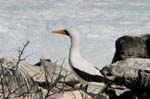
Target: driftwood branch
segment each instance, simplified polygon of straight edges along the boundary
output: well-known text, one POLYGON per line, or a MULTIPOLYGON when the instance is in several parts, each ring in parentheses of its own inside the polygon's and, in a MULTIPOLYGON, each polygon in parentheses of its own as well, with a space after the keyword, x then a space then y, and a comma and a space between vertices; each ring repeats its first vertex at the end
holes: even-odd
POLYGON ((17 58, 18 58, 18 60, 16 64, 16 72, 21 61, 22 61, 26 59, 26 57, 22 58, 23 55, 26 48, 30 42, 31 41, 27 41, 23 46, 22 50, 20 47, 18 51, 19 51, 19 54, 17 58))

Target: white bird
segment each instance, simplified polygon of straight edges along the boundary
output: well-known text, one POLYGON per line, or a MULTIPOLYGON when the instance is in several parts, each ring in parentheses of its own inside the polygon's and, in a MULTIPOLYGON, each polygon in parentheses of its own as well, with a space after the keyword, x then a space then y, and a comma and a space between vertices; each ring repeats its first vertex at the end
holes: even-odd
POLYGON ((69 64, 72 70, 75 75, 79 80, 82 84, 88 84, 88 82, 103 82, 103 77, 99 70, 97 69, 91 64, 81 56, 80 51, 80 36, 78 32, 72 29, 64 29, 60 30, 52 31, 53 33, 62 34, 66 35, 70 37, 71 44, 69 54, 69 64))

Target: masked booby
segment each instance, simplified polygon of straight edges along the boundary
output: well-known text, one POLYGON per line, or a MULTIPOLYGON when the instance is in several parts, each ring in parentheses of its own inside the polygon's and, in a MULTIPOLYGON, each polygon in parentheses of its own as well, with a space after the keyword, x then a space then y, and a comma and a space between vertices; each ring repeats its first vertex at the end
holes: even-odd
POLYGON ((80 51, 80 37, 79 33, 75 30, 71 29, 61 29, 63 30, 59 30, 51 31, 54 33, 61 34, 69 36, 71 42, 69 54, 69 64, 73 72, 78 79, 82 84, 88 84, 88 82, 103 82, 103 77, 99 70, 97 69, 91 64, 81 56, 80 51))

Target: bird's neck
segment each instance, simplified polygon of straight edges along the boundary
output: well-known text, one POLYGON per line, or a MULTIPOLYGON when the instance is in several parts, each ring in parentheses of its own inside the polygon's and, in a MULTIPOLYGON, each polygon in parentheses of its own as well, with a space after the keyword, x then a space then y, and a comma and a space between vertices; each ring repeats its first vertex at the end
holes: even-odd
POLYGON ((78 59, 82 58, 81 54, 80 53, 80 39, 78 38, 71 38, 71 43, 69 55, 70 59, 78 59))

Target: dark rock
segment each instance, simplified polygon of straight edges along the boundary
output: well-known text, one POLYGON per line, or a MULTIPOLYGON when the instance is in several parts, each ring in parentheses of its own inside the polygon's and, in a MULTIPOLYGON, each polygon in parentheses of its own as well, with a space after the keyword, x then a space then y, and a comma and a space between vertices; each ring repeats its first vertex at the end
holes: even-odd
POLYGON ((37 85, 45 89, 48 89, 50 87, 50 83, 44 82, 35 82, 37 85))
POLYGON ((150 58, 150 34, 145 34, 147 35, 142 36, 142 39, 146 41, 145 42, 147 49, 148 58, 150 58))
POLYGON ((42 66, 43 64, 43 62, 47 62, 51 63, 51 60, 49 59, 39 59, 41 60, 33 65, 38 66, 42 66))
MULTIPOLYGON (((104 76, 110 80, 111 80, 116 84, 123 85, 130 89, 132 91, 126 91, 120 95, 119 96, 115 95, 115 99, 137 99, 149 99, 146 97, 149 97, 150 85, 150 66, 149 59, 145 59, 148 58, 150 58, 150 34, 143 34, 145 35, 135 36, 123 36, 117 39, 116 42, 116 51, 112 61, 113 64, 110 65, 105 67, 101 70, 101 72, 104 76), (143 59, 136 59, 138 58, 145 58, 143 59), (139 98, 136 98, 137 97, 139 98)), ((115 93, 116 91, 116 89, 112 89, 114 90, 115 93)))
MULTIPOLYGON (((145 96, 150 94, 150 59, 134 58, 130 58, 120 61, 117 62, 108 66, 104 67, 101 71, 102 74, 108 79, 114 83, 119 85, 123 85, 130 89, 134 94, 135 92, 138 96, 142 96, 143 93, 147 93, 146 94, 145 96)), ((139 99, 141 99, 140 97, 139 99)), ((147 99, 146 97, 145 99, 147 99)))
MULTIPOLYGON (((149 37, 147 37, 146 35, 142 37, 140 37, 134 36, 136 37, 130 36, 123 36, 117 39, 116 44, 116 51, 113 59, 112 62, 113 63, 117 61, 122 60, 128 58, 148 58, 148 55, 147 46, 150 42, 149 41, 149 37)), ((148 47, 149 49, 149 46, 148 47)))
POLYGON ((127 91, 121 94, 121 95, 114 99, 137 99, 137 95, 131 91, 127 91))

